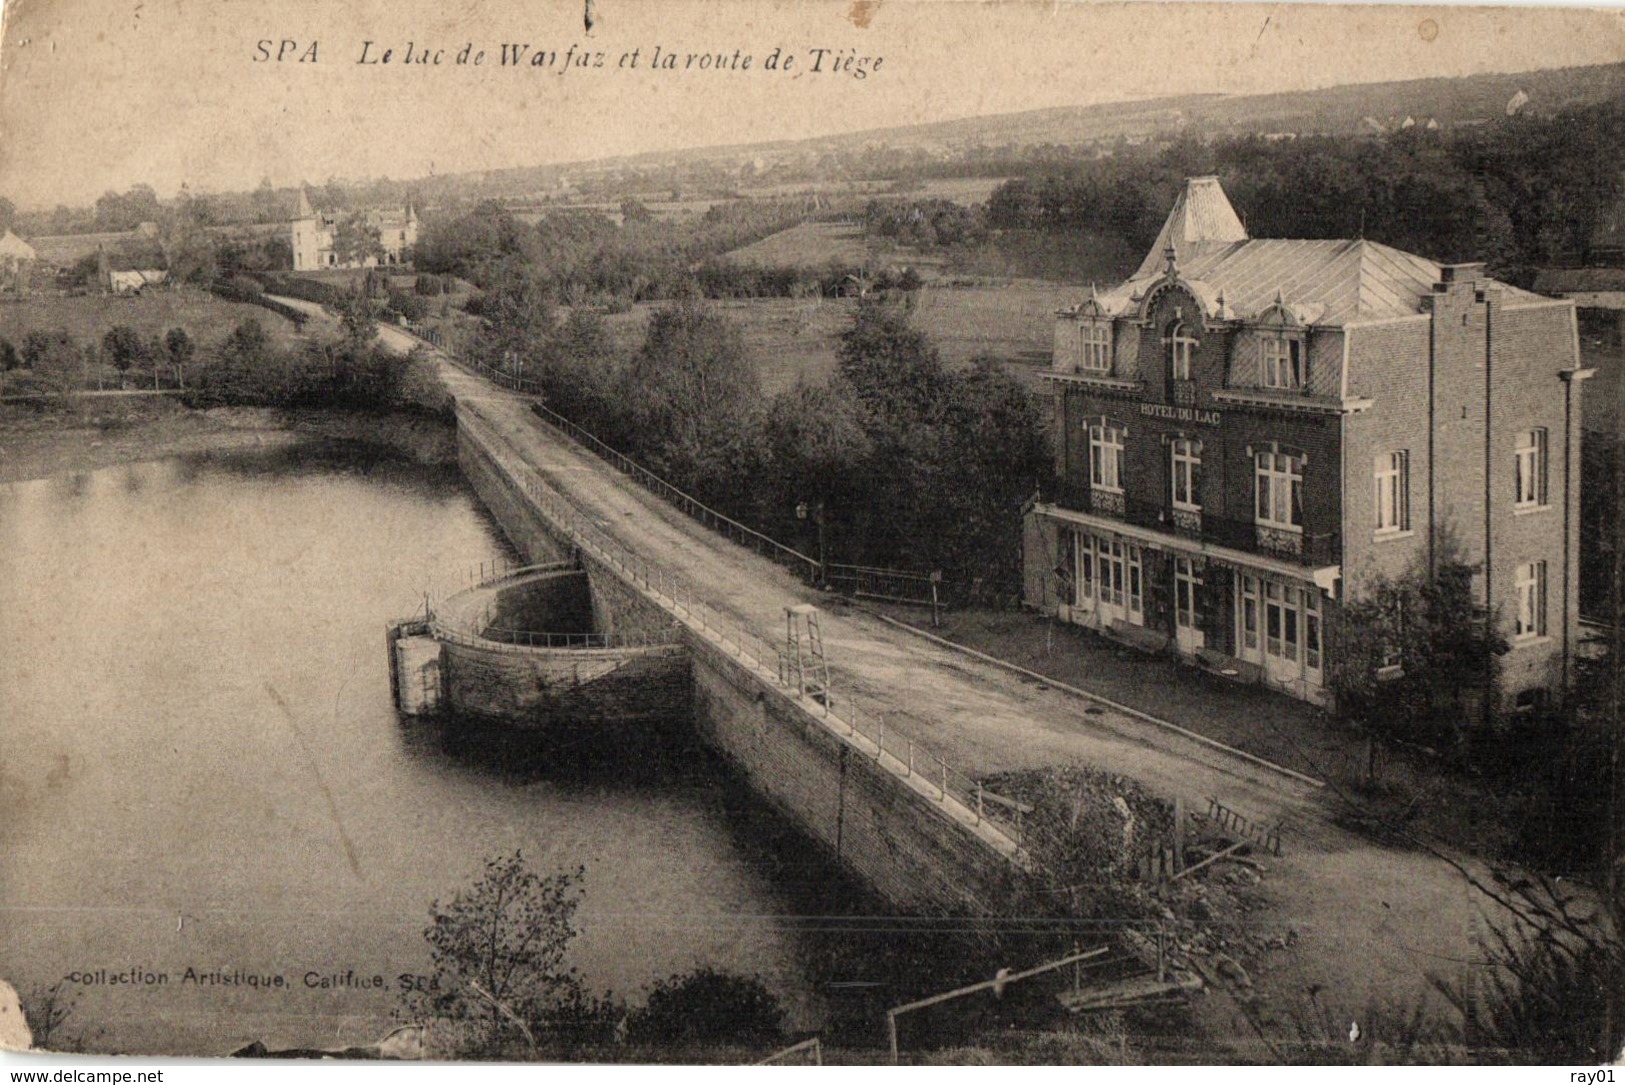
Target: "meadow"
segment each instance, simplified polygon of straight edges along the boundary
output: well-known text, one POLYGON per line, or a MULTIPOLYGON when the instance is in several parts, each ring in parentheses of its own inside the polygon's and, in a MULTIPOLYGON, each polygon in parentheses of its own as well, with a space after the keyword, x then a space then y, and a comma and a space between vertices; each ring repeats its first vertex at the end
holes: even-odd
POLYGON ((180 286, 172 288, 150 289, 139 295, 115 296, 93 293, 82 295, 35 295, 21 300, 10 298, 0 301, 0 336, 19 347, 28 332, 62 329, 81 343, 99 343, 108 330, 119 325, 131 326, 144 338, 161 337, 171 328, 184 328, 201 350, 211 349, 245 319, 257 319, 276 345, 287 346, 298 340, 293 322, 260 306, 227 301, 195 287, 180 286))
MULTIPOLYGON (((927 286, 918 292, 914 320, 940 350, 947 364, 958 367, 983 354, 999 359, 1013 373, 1029 376, 1050 363, 1054 310, 1079 300, 1078 287, 1024 280, 1005 284, 957 287, 927 286)), ((762 388, 769 396, 794 387, 799 381, 820 382, 836 370, 840 334, 851 324, 856 299, 766 299, 712 301, 716 310, 740 327, 750 357, 755 360, 762 388)), ((616 345, 623 351, 634 351, 641 345, 654 304, 640 304, 630 311, 605 318, 616 345)))

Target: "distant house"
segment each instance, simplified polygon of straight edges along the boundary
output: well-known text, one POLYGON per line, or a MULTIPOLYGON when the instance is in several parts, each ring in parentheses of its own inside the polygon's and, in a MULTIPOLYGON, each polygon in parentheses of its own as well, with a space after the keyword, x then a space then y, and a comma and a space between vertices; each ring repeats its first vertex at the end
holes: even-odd
POLYGON ((129 294, 168 280, 168 262, 160 242, 157 224, 147 222, 130 231, 41 236, 33 239, 33 248, 37 251, 39 263, 66 274, 87 261, 95 260, 95 284, 102 291, 115 294, 129 294))
POLYGON ((346 267, 396 266, 407 262, 409 250, 418 240, 418 220, 414 208, 409 204, 401 210, 367 210, 356 213, 366 226, 377 231, 383 254, 359 260, 342 260, 337 249, 337 238, 340 227, 339 216, 314 211, 305 191, 301 190, 293 219, 289 225, 294 270, 299 271, 346 267))
POLYGON ((34 268, 38 261, 38 254, 34 248, 8 229, 0 237, 0 292, 13 292, 19 295, 26 295, 34 268))
POLYGON ((115 295, 126 295, 139 293, 148 287, 165 283, 169 278, 167 258, 151 224, 143 224, 137 230, 121 236, 112 244, 102 243, 97 246, 97 281, 103 292, 115 295))

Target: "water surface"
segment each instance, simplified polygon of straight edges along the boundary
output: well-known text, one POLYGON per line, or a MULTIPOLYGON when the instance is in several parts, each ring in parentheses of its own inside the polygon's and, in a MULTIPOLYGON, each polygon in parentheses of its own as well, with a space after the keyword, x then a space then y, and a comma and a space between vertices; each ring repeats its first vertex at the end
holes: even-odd
POLYGON ((606 765, 583 777, 477 746, 452 753, 436 729, 400 723, 390 704, 384 623, 413 612, 437 577, 505 554, 499 536, 459 477, 338 446, 313 446, 270 453, 192 455, 0 487, 0 975, 26 994, 75 973, 109 981, 68 984, 79 1001, 67 1029, 98 1050, 219 1054, 257 1038, 274 1047, 370 1043, 389 1025, 398 975, 427 971, 422 931, 431 899, 445 899, 476 876, 487 856, 519 848, 542 869, 586 864, 586 892, 573 956, 591 987, 634 995, 652 980, 702 964, 762 975, 801 1014, 796 947, 772 917, 787 908, 729 822, 717 773, 701 758, 674 757, 636 775, 606 765), (306 977, 384 977, 385 988, 307 986, 306 977), (182 982, 188 968, 206 982, 182 982))

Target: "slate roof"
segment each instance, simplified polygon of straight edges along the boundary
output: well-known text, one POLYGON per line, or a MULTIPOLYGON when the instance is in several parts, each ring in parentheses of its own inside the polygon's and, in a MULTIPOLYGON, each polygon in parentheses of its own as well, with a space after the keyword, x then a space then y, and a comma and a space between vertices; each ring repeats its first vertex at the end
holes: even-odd
MULTIPOLYGON (((1422 312, 1421 299, 1430 294, 1442 275, 1440 263, 1381 244, 1361 239, 1302 240, 1249 238, 1215 177, 1191 178, 1172 210, 1155 245, 1133 277, 1096 300, 1103 310, 1116 316, 1128 312, 1167 271, 1167 248, 1174 248, 1178 275, 1196 291, 1213 315, 1229 319, 1253 318, 1280 299, 1305 322, 1335 327, 1356 321, 1408 316, 1422 312)), ((1534 294, 1502 284, 1504 305, 1546 300, 1534 294)))
POLYGON ((1182 263, 1194 246, 1212 242, 1231 242, 1247 240, 1248 234, 1215 176, 1191 177, 1178 196, 1158 236, 1133 278, 1160 274, 1164 266, 1166 249, 1173 247, 1182 263))

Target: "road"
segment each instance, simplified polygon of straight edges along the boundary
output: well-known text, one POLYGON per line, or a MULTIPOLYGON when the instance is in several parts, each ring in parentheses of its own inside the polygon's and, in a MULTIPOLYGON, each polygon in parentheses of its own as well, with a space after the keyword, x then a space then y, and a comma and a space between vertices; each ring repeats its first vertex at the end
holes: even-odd
MULTIPOLYGON (((1375 1001, 1440 1004, 1427 979, 1430 974, 1454 977, 1480 954, 1474 944, 1480 909, 1499 914, 1450 864, 1423 852, 1385 847, 1337 826, 1333 796, 1256 764, 907 633, 809 588, 781 567, 720 537, 660 500, 535 417, 529 404, 440 358, 445 383, 464 408, 475 411, 577 507, 625 545, 685 579, 715 609, 770 639, 783 638, 785 606, 809 601, 823 607, 823 633, 836 696, 857 694, 867 712, 976 777, 1004 770, 1079 762, 1128 777, 1200 811, 1212 796, 1256 820, 1284 822, 1284 856, 1268 859, 1256 906, 1239 920, 1260 939, 1278 935, 1294 945, 1254 960, 1253 979, 1281 1014, 1310 1013, 1309 988, 1318 987, 1317 1003, 1356 1016, 1375 1001)), ((406 333, 387 328, 390 346, 417 345, 406 333)), ((1216 1023, 1228 1035, 1251 1027, 1232 1021, 1216 1023)), ((1231 1013, 1229 1000, 1211 1000, 1211 1012, 1231 1013)))

